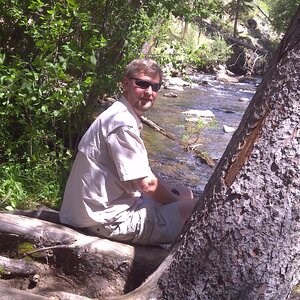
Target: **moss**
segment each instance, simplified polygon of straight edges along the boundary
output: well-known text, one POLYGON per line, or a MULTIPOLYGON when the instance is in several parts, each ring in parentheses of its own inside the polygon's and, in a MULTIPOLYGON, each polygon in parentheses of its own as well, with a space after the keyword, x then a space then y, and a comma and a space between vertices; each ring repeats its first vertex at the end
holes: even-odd
POLYGON ((18 255, 18 257, 22 258, 28 253, 35 250, 36 249, 35 245, 29 242, 25 242, 21 243, 18 247, 17 251, 18 255))
POLYGON ((3 266, 0 266, 0 278, 2 278, 6 275, 9 275, 10 273, 10 272, 6 270, 3 266))

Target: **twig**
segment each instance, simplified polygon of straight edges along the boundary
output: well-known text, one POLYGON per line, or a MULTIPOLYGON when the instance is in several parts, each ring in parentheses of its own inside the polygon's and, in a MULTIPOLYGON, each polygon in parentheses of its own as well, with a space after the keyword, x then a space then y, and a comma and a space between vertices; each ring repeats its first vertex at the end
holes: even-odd
POLYGON ((67 248, 70 246, 68 245, 56 245, 52 246, 40 248, 27 252, 24 253, 23 256, 24 257, 40 252, 46 251, 54 249, 63 248, 67 248))

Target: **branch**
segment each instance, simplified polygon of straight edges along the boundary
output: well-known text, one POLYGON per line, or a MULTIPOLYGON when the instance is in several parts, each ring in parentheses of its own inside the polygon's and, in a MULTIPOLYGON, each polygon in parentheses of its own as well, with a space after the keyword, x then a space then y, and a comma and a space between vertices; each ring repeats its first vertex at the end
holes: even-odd
POLYGON ((46 265, 33 261, 27 261, 20 259, 13 259, 1 256, 0 257, 0 263, 1 275, 4 276, 6 275, 11 276, 16 275, 21 276, 19 275, 25 276, 37 274, 46 274, 50 273, 50 267, 46 265))
POLYGON ((158 132, 176 142, 180 145, 183 146, 185 150, 192 151, 196 154, 197 158, 199 158, 201 162, 205 163, 210 166, 213 167, 215 166, 215 161, 211 158, 207 152, 202 151, 198 149, 192 145, 187 145, 185 144, 173 134, 166 132, 164 129, 154 122, 143 116, 141 116, 141 121, 146 125, 153 129, 154 131, 158 132))

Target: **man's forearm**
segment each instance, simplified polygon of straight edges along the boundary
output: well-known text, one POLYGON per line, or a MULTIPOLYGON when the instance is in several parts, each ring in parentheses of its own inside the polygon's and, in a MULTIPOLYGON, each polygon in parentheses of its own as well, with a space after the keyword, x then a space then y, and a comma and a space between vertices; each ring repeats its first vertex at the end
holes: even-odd
POLYGON ((175 202, 180 200, 180 194, 176 189, 172 189, 167 185, 159 179, 158 178, 157 186, 155 190, 150 192, 144 193, 153 200, 160 203, 168 203, 175 202))

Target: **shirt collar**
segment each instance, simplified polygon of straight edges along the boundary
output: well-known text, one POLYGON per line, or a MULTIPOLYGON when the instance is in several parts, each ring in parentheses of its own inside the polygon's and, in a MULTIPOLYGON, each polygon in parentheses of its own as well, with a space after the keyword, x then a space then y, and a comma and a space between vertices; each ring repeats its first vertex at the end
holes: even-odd
POLYGON ((136 113, 134 111, 132 107, 128 101, 125 97, 123 94, 119 100, 119 101, 125 105, 128 110, 134 117, 136 119, 137 125, 140 131, 143 127, 140 117, 138 117, 136 113))

